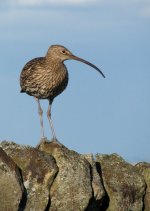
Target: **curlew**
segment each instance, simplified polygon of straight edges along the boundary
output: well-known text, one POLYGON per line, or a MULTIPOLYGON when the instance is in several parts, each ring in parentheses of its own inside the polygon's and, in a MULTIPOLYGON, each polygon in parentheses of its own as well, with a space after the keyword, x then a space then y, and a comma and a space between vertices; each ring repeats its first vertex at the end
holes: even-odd
POLYGON ((95 69, 105 78, 105 77, 101 70, 97 67, 91 63, 87 61, 72 54, 68 49, 63 46, 59 45, 54 45, 50 46, 45 57, 41 57, 35 58, 28 62, 24 67, 22 71, 20 76, 20 80, 21 92, 25 92, 29 95, 34 97, 38 105, 38 111, 40 119, 41 133, 43 139, 45 137, 44 132, 43 121, 42 114, 43 116, 43 111, 40 104, 40 100, 43 99, 47 99, 49 102, 47 113, 47 116, 49 121, 52 134, 53 140, 57 142, 56 136, 51 117, 51 106, 53 101, 55 97, 64 91, 67 86, 68 82, 68 72, 66 67, 64 63, 64 61, 72 59, 72 60, 76 60, 84 63, 90 66, 95 69))

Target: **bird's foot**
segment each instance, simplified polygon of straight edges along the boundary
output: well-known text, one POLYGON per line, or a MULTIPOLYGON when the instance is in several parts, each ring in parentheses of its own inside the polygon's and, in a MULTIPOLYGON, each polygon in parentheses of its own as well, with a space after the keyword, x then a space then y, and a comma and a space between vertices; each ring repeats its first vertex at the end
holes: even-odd
POLYGON ((45 142, 49 142, 50 141, 46 138, 48 137, 42 136, 37 146, 36 146, 38 149, 40 145, 45 142))
POLYGON ((63 145, 64 147, 64 145, 60 143, 56 137, 54 137, 51 139, 51 143, 57 144, 58 145, 62 147, 63 145))
POLYGON ((41 139, 37 146, 35 147, 39 149, 41 147, 39 146, 43 144, 41 143, 49 143, 55 146, 65 147, 64 146, 64 145, 60 143, 56 137, 54 137, 50 140, 46 139, 48 138, 44 136, 42 137, 41 138, 41 139))

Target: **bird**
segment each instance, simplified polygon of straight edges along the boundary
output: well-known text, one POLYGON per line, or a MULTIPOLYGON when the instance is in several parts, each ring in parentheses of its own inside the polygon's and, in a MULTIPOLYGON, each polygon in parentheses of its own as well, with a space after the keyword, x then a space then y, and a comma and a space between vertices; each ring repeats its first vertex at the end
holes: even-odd
POLYGON ((105 79, 105 76, 101 70, 98 67, 91 63, 73 54, 65 47, 61 45, 55 44, 57 45, 52 45, 49 47, 47 52, 45 56, 35 58, 26 63, 21 72, 20 77, 20 81, 21 93, 25 93, 31 96, 33 96, 37 103, 38 107, 38 112, 40 120, 41 135, 41 139, 45 138, 43 123, 43 112, 42 108, 40 104, 40 100, 45 99, 49 101, 47 113, 47 117, 49 121, 50 126, 52 135, 52 140, 56 142, 58 142, 54 128, 51 116, 51 108, 54 98, 63 92, 66 88, 68 84, 68 71, 66 66, 63 61, 70 60, 75 60, 86 64, 97 70, 105 79))

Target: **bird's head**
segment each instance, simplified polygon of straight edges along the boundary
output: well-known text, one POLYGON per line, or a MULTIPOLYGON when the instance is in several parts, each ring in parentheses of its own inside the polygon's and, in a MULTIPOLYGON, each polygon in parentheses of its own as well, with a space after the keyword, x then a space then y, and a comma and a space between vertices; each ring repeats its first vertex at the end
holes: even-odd
POLYGON ((62 62, 66 60, 76 60, 84 63, 94 68, 95 69, 105 78, 105 76, 100 69, 91 63, 83 59, 72 54, 68 49, 63 46, 59 45, 53 45, 49 47, 46 57, 50 58, 51 59, 53 58, 59 60, 57 61, 62 61, 62 62))
POLYGON ((51 45, 48 50, 47 54, 47 58, 48 56, 51 60, 53 58, 58 60, 63 61, 70 59, 72 58, 69 58, 73 55, 72 54, 68 49, 63 46, 59 45, 51 45))

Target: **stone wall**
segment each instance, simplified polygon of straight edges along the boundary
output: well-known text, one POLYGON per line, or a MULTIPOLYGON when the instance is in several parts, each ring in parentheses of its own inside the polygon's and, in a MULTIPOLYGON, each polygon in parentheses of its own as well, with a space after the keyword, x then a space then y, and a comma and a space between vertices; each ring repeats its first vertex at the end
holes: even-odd
POLYGON ((93 154, 82 155, 63 146, 59 145, 54 142, 48 142, 47 140, 43 140, 40 145, 36 148, 18 145, 12 142, 3 141, 0 145, 0 211, 84 211, 150 211, 150 163, 139 163, 135 165, 131 165, 118 155, 116 154, 107 155, 97 154, 94 159, 93 154))

